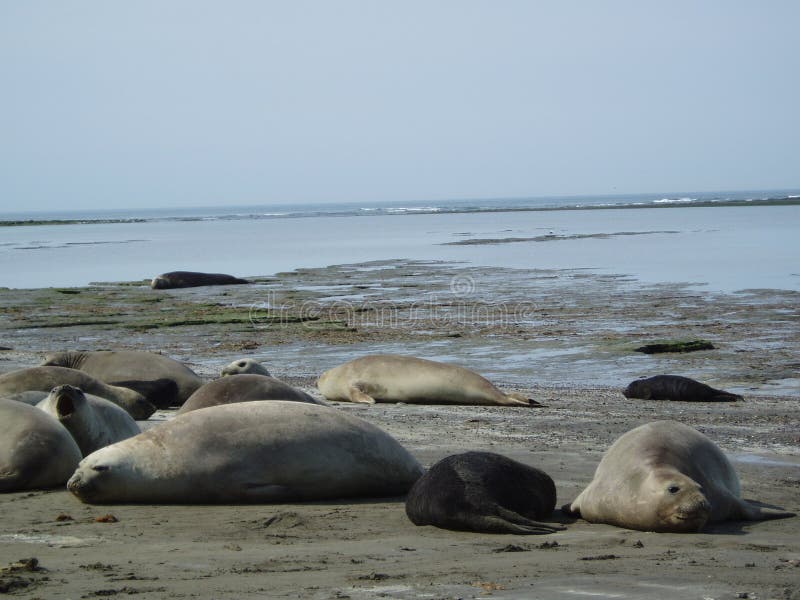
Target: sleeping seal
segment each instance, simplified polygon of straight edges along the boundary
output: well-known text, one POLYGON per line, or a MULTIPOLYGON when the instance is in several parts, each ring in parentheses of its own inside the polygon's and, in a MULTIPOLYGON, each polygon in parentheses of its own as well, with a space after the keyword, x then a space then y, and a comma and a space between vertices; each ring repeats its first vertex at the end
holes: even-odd
POLYGON ((638 379, 629 384, 623 391, 623 395, 627 398, 632 398, 650 400, 665 400, 695 402, 719 402, 742 401, 742 396, 715 389, 707 385, 686 377, 671 375, 659 375, 648 378, 638 379))
POLYGON ((203 384, 203 380, 184 364, 166 356, 150 352, 120 350, 122 351, 91 351, 85 352, 77 351, 57 352, 46 354, 42 366, 58 366, 78 369, 107 384, 131 387, 143 386, 145 382, 168 380, 174 381, 175 386, 169 388, 170 394, 165 394, 161 397, 155 397, 145 393, 148 400, 159 408, 166 408, 180 405, 203 384))
POLYGON ((260 400, 285 400, 318 404, 324 404, 304 392, 274 378, 255 374, 240 374, 227 376, 207 383, 195 392, 178 410, 178 414, 184 414, 191 411, 212 406, 260 400))
POLYGON ((55 387, 48 396, 36 406, 60 422, 69 432, 75 440, 84 457, 100 448, 133 436, 140 433, 140 428, 130 415, 120 407, 107 400, 94 396, 86 396, 80 389, 67 385, 55 387))
POLYGON ((79 388, 87 393, 107 399, 120 406, 124 409, 136 420, 145 420, 155 411, 155 407, 136 391, 126 387, 108 385, 79 370, 56 366, 40 366, 30 368, 15 370, 0 376, 0 396, 27 391, 37 391, 49 393, 54 387, 65 384, 79 388))
POLYGON ((317 387, 328 400, 366 403, 385 402, 400 402, 418 404, 481 405, 531 406, 542 406, 536 402, 516 394, 505 394, 480 375, 461 367, 408 356, 392 355, 373 355, 356 359, 324 372, 317 381, 317 387))
POLYGON ((731 520, 760 520, 791 517, 793 513, 760 507, 741 499, 739 480, 734 468, 719 448, 708 438, 691 427, 674 421, 656 421, 637 427, 619 437, 603 456, 592 481, 571 504, 563 507, 563 511, 594 523, 605 523, 630 529, 661 532, 697 532, 707 523, 731 520))
POLYGON ((81 451, 67 430, 49 415, 35 407, 24 403, 10 400, 0 400, 0 423, 2 430, 0 437, 0 492, 10 492, 22 490, 48 488, 63 485, 70 477, 81 459, 81 451))
POLYGON ((384 497, 404 494, 424 471, 419 463, 390 435, 363 420, 330 407, 287 401, 254 401, 213 407, 192 411, 129 439, 96 451, 82 461, 68 483, 68 489, 85 503, 183 503, 284 502, 356 497, 384 497))
POLYGON ((432 525, 446 529, 492 533, 535 534, 549 534, 565 528, 544 524, 536 521, 551 516, 556 504, 556 489, 553 480, 544 472, 495 453, 485 452, 468 452, 447 457, 434 465, 413 485, 406 499, 405 511, 410 520, 417 525, 432 525))
POLYGON ((219 285, 248 284, 252 282, 225 274, 182 271, 174 271, 161 274, 153 278, 150 285, 154 289, 168 289, 219 285))
POLYGON ((232 362, 222 369, 221 374, 223 376, 238 374, 256 374, 270 376, 270 372, 260 363, 252 359, 240 359, 232 362))

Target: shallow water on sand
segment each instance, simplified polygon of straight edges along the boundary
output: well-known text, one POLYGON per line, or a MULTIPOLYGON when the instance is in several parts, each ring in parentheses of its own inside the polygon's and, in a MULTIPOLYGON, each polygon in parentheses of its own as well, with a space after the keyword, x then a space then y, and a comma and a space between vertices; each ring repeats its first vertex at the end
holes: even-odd
POLYGON ((757 288, 800 290, 800 206, 746 206, 742 207, 715 207, 391 215, 371 216, 323 216, 270 220, 153 221, 148 222, 7 227, 0 229, 0 286, 16 288, 85 285, 90 282, 141 280, 172 269, 223 272, 241 276, 261 276, 299 268, 399 258, 459 261, 476 265, 536 269, 584 268, 600 273, 627 274, 645 283, 686 282, 706 285, 706 289, 724 291, 757 288), (443 245, 468 241, 467 245, 443 245))

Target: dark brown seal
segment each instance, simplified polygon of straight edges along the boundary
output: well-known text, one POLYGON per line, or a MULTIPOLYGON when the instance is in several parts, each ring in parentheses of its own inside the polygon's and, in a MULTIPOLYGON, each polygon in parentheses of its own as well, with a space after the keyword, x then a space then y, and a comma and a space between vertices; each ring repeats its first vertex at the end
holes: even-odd
POLYGON ((692 402, 721 402, 742 401, 742 396, 719 390, 689 378, 675 375, 659 375, 653 377, 636 380, 629 384, 623 391, 623 395, 627 398, 654 400, 666 400, 692 402))
POLYGON ((498 454, 486 452, 468 452, 447 457, 434 465, 411 487, 406 502, 406 514, 415 525, 432 525, 446 529, 489 533, 544 534, 553 533, 565 528, 535 521, 551 516, 556 503, 556 490, 552 478, 542 471, 498 454))
POLYGON ((167 289, 219 285, 248 284, 250 281, 232 276, 227 274, 180 271, 175 271, 162 274, 153 278, 150 285, 154 289, 167 289))

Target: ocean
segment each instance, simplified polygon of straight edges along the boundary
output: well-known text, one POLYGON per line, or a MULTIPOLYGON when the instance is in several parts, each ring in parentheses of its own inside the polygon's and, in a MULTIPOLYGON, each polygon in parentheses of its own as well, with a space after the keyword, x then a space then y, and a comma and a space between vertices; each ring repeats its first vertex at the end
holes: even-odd
POLYGON ((368 205, 354 203, 201 208, 0 213, 0 287, 21 288, 84 286, 92 282, 144 280, 166 271, 186 270, 228 273, 239 276, 265 276, 292 269, 395 259, 438 260, 477 265, 530 269, 586 269, 596 273, 626 275, 644 283, 689 283, 705 289, 729 292, 757 288, 800 291, 800 193, 797 189, 736 192, 654 194, 393 203, 368 205))

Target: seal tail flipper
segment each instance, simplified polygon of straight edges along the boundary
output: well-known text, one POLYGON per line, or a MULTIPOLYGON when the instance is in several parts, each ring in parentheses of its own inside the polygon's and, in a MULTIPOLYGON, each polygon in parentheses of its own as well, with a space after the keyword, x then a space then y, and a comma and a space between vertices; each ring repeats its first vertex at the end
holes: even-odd
POLYGON ((497 510, 498 516, 503 519, 517 525, 544 531, 551 533, 565 530, 566 528, 559 525, 550 525, 530 519, 512 510, 499 506, 497 510))
POLYGON ((757 521, 795 517, 796 513, 791 512, 759 505, 755 503, 744 500, 739 500, 739 514, 737 515, 746 520, 757 521))
POLYGON ((361 390, 357 385, 354 385, 349 388, 348 393, 350 401, 356 403, 375 404, 375 399, 361 390))
POLYGON ((179 405, 178 396, 178 387, 176 381, 166 378, 152 380, 142 380, 116 381, 109 384, 111 385, 131 389, 142 395, 145 399, 156 407, 162 409, 179 405))
POLYGON ((717 392, 711 399, 711 401, 718 402, 727 402, 744 401, 742 396, 726 392, 717 392))
POLYGON ((515 533, 519 535, 542 535, 564 531, 565 527, 558 525, 550 525, 529 519, 513 511, 498 506, 497 515, 465 515, 464 522, 474 531, 479 531, 485 533, 515 533))
POLYGON ((561 508, 562 513, 567 516, 571 517, 580 518, 581 516, 579 501, 582 495, 581 493, 574 501, 570 503, 564 504, 561 508))
POLYGON ((463 521, 472 530, 485 533, 508 533, 522 535, 542 535, 549 534, 564 530, 565 528, 558 526, 553 526, 526 519, 516 515, 528 523, 526 524, 517 523, 499 516, 474 515, 470 515, 463 521))
POLYGON ((511 392, 513 393, 504 394, 508 405, 515 405, 533 407, 546 407, 546 405, 540 403, 532 398, 528 398, 524 395, 511 392))

